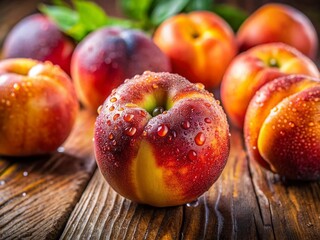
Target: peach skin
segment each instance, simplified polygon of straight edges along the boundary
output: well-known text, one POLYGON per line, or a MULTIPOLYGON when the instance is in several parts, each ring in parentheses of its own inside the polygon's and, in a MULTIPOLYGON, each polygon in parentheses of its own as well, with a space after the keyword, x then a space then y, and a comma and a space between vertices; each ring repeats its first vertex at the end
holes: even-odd
POLYGON ((51 62, 41 62, 29 59, 8 59, 0 62, 0 155, 17 156, 25 156, 49 153, 56 150, 67 138, 75 122, 78 110, 78 101, 71 80, 68 76, 59 66, 51 64, 51 62))
POLYGON ((265 168, 289 179, 300 180, 316 180, 320 179, 320 79, 312 78, 308 76, 300 75, 292 75, 278 78, 264 85, 255 95, 251 101, 246 114, 244 129, 245 142, 250 158, 256 161, 265 168))
POLYGON ((225 73, 221 86, 221 97, 223 105, 228 116, 235 126, 242 128, 247 107, 251 99, 254 95, 256 91, 266 83, 278 77, 291 74, 302 74, 314 77, 319 77, 319 72, 317 66, 308 58, 297 50, 283 43, 270 43, 254 47, 238 55, 232 62, 225 73))
POLYGON ((271 3, 272 4, 266 4, 257 10, 250 16, 247 19, 240 27, 237 34, 237 39, 241 51, 244 51, 254 46, 267 43, 276 42, 283 42, 297 49, 304 54, 312 59, 316 58, 318 47, 318 42, 319 42, 316 30, 310 20, 299 10, 287 5, 271 3))
POLYGON ((95 123, 94 142, 96 159, 102 174, 111 186, 123 196, 137 202, 160 207, 178 205, 194 201, 201 195, 210 188, 220 175, 226 163, 228 157, 230 144, 229 127, 224 113, 222 109, 210 93, 204 89, 204 85, 191 83, 177 74, 146 72, 142 75, 136 76, 121 85, 110 95, 99 109, 99 115, 95 123))
POLYGON ((168 55, 171 61, 173 72, 177 73, 185 77, 193 83, 201 82, 210 90, 219 86, 223 75, 228 65, 237 53, 237 46, 233 32, 227 23, 217 15, 211 12, 201 11, 196 11, 186 14, 179 14, 170 18, 163 22, 155 32, 153 39, 163 52, 168 55))

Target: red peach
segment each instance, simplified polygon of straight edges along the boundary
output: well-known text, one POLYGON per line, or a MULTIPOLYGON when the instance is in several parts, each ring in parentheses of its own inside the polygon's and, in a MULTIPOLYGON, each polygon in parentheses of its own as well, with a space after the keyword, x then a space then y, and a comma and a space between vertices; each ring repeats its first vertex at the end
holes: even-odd
POLYGON ((59 65, 65 72, 70 73, 70 62, 74 47, 74 43, 60 31, 56 25, 47 17, 41 14, 33 14, 21 20, 9 33, 4 42, 3 49, 3 58, 30 58, 41 61, 50 61, 54 64, 59 65))
POLYGON ((155 71, 171 71, 169 60, 153 42, 151 38, 147 37, 143 32, 137 30, 106 27, 96 31, 87 36, 76 48, 72 59, 71 68, 71 72, 79 98, 85 106, 94 111, 101 105, 114 88, 118 87, 126 78, 130 78, 137 74, 139 74, 146 70, 155 71))
POLYGON ((101 108, 95 124, 94 141, 96 159, 101 172, 110 185, 119 193, 125 197, 137 202, 157 206, 169 206, 178 205, 193 201, 210 188, 220 175, 226 163, 230 144, 229 129, 225 114, 214 98, 204 88, 202 84, 193 84, 176 74, 147 72, 140 76, 136 76, 118 87, 106 100, 101 108))

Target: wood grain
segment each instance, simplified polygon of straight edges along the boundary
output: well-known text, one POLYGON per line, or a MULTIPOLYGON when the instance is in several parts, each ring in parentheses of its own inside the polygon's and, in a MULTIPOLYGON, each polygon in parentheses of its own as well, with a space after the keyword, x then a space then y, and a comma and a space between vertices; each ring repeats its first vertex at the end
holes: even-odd
POLYGON ((14 239, 27 238, 38 239, 57 238, 61 233, 72 210, 78 201, 88 181, 91 177, 96 167, 92 149, 92 144, 93 124, 96 117, 90 113, 82 111, 80 115, 73 131, 64 146, 58 149, 59 151, 46 156, 25 158, 10 158, 0 157, 0 239, 14 239))

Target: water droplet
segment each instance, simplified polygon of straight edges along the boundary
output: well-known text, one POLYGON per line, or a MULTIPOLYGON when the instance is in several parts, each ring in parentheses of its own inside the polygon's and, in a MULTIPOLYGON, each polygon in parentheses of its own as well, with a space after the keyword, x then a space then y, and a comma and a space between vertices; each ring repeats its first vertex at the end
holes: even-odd
POLYGON ((315 125, 314 122, 309 122, 308 126, 312 127, 313 126, 315 125))
POLYGON ((119 111, 123 111, 125 109, 123 107, 119 107, 118 110, 119 111))
POLYGON ((26 171, 24 171, 23 174, 24 177, 28 176, 28 172, 26 171))
POLYGON ((102 109, 103 105, 100 105, 97 110, 97 112, 99 115, 102 109))
POLYGON ((188 158, 192 161, 198 160, 197 159, 197 154, 194 150, 190 150, 188 153, 188 158))
POLYGON ((181 123, 181 127, 186 130, 190 128, 191 125, 189 121, 182 121, 181 123))
POLYGON ((206 138, 204 134, 201 132, 200 132, 196 135, 195 140, 194 138, 196 144, 200 146, 202 146, 205 142, 206 138))
POLYGON ((195 85, 198 89, 202 89, 201 90, 205 88, 204 84, 200 83, 196 83, 195 85))
POLYGON ((165 124, 160 124, 162 125, 158 126, 157 130, 157 134, 161 137, 167 136, 165 135, 167 134, 169 129, 168 128, 165 124))
POLYGON ((255 146, 253 146, 252 149, 255 150, 258 148, 255 146))
POLYGON ((141 116, 146 117, 144 116, 148 116, 147 115, 146 111, 142 110, 139 111, 139 112, 141 116))
POLYGON ((112 106, 108 109, 111 111, 112 111, 116 108, 113 106, 112 106))
POLYGON ((135 135, 135 134, 137 130, 135 127, 129 127, 125 129, 125 131, 126 135, 131 136, 135 135))
POLYGON ((58 146, 57 152, 62 153, 65 151, 65 148, 61 146, 59 148, 58 146))
POLYGON ((118 114, 118 113, 114 115, 113 118, 114 121, 119 118, 120 114, 118 114))
POLYGON ((292 128, 296 125, 294 123, 290 121, 289 123, 288 123, 291 128, 292 128))
POLYGON ((110 133, 108 137, 110 140, 114 139, 114 137, 112 133, 110 133))
POLYGON ((144 130, 142 133, 142 136, 146 137, 147 135, 147 131, 144 130))
POLYGON ((17 83, 16 82, 13 86, 14 89, 18 91, 20 89, 20 85, 17 83))
POLYGON ((280 131, 280 135, 284 136, 285 134, 285 132, 284 131, 280 131))
POLYGON ((116 140, 113 140, 112 143, 113 147, 114 146, 117 144, 116 140))
POLYGON ((199 204, 199 202, 197 198, 196 200, 186 204, 187 207, 197 207, 199 204))
POLYGON ((207 123, 212 123, 211 119, 210 118, 206 118, 203 120, 207 123))
POLYGON ((154 117, 158 115, 163 113, 164 112, 164 108, 160 106, 161 107, 158 107, 154 108, 153 112, 152 113, 153 118, 154 117))
POLYGON ((158 88, 158 85, 154 83, 152 86, 155 90, 156 89, 158 88))
POLYGON ((110 100, 110 102, 114 103, 115 101, 116 103, 117 99, 116 97, 112 97, 110 100))
POLYGON ((207 107, 211 107, 211 104, 208 102, 206 102, 205 105, 207 107))
POLYGON ((127 103, 126 102, 125 107, 132 108, 138 107, 137 106, 137 105, 133 103, 127 103))
POLYGON ((134 117, 134 115, 132 114, 125 114, 124 117, 123 117, 126 122, 130 122, 134 117))
POLYGON ((27 195, 24 191, 22 194, 22 197, 25 197, 27 195))
POLYGON ((5 183, 5 181, 3 180, 0 181, 0 186, 3 186, 5 183))
POLYGON ((107 120, 107 125, 110 126, 111 124, 111 120, 107 120))

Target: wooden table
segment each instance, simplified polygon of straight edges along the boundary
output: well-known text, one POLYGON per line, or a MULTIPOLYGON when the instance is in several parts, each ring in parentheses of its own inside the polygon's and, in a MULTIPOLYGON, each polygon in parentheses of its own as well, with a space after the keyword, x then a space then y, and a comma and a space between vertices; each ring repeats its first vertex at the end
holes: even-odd
MULTIPOLYGON (((92 147, 93 127, 96 115, 83 110, 80 113, 74 130, 64 145, 53 154, 39 157, 19 158, 0 157, 0 239, 99 239, 256 239, 320 239, 320 182, 297 183, 284 181, 276 175, 266 172, 249 159, 244 148, 242 133, 232 127, 231 150, 227 165, 218 181, 198 201, 182 206, 166 208, 157 208, 137 204, 123 198, 114 192, 104 180, 96 166, 92 147)), ((9 29, 22 17, 33 12, 38 1, 2 0, 0 4, 0 43, 9 29)))

